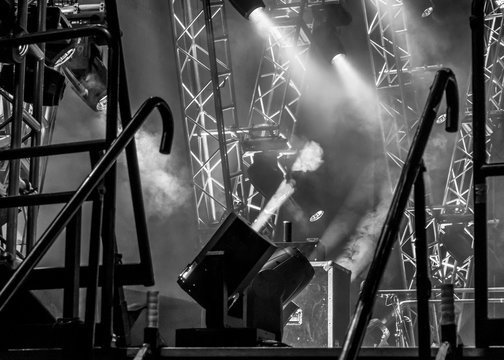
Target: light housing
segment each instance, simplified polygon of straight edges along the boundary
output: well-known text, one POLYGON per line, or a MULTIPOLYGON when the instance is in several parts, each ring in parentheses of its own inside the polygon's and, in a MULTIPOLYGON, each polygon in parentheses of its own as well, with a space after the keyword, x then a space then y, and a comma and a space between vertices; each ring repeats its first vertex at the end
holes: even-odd
POLYGON ((337 56, 346 54, 343 44, 340 38, 340 27, 349 25, 352 21, 352 15, 340 4, 326 4, 312 7, 313 20, 312 39, 312 54, 326 63, 332 63, 337 56))
MULTIPOLYGON (((57 106, 62 98, 66 87, 65 81, 65 77, 58 71, 44 65, 43 103, 42 101, 42 106, 57 106)), ((35 65, 28 61, 26 68, 26 84, 24 90, 24 101, 33 104, 35 99, 34 95, 35 75, 35 65)), ((14 65, 3 65, 3 66, 0 72, 0 87, 9 93, 14 94, 15 85, 14 82, 14 65)))
POLYGON ((247 293, 247 318, 249 327, 258 328, 274 333, 277 340, 281 341, 283 332, 284 320, 284 311, 285 307, 289 306, 291 300, 305 288, 314 276, 315 272, 312 266, 306 257, 297 248, 291 247, 286 247, 276 251, 254 279, 247 293))
POLYGON ((233 6, 241 15, 247 19, 249 19, 250 14, 255 10, 259 8, 264 8, 265 6, 264 2, 261 0, 229 0, 230 2, 233 6))
POLYGON ((76 51, 72 59, 65 64, 62 68, 65 75, 69 81, 73 89, 77 94, 89 107, 95 111, 102 111, 106 110, 107 102, 107 70, 102 60, 103 56, 97 44, 92 39, 86 38, 77 46, 76 51))
MULTIPOLYGON (((45 65, 52 67, 59 67, 70 59, 74 53, 79 40, 74 38, 72 39, 66 39, 57 41, 47 42, 45 50, 45 65)), ((48 6, 46 14, 46 26, 47 30, 67 29, 72 27, 69 21, 61 11, 59 7, 53 6, 48 6)), ((37 32, 37 6, 30 6, 28 14, 28 30, 31 34, 37 32)))
POLYGON ((194 259, 178 277, 177 284, 185 291, 199 304, 208 311, 212 311, 214 307, 221 304, 214 304, 211 294, 220 290, 220 285, 215 282, 218 277, 209 267, 209 252, 223 251, 225 267, 224 281, 229 298, 244 291, 276 249, 274 244, 251 229, 247 223, 236 214, 230 213, 208 242, 194 259))
MULTIPOLYGON (((215 330, 222 329, 221 335, 226 336, 225 328, 254 328, 273 335, 280 342, 285 321, 285 307, 288 313, 290 300, 298 294, 307 285, 314 275, 314 270, 310 263, 300 251, 292 247, 280 249, 274 244, 254 231, 245 221, 232 212, 219 227, 209 241, 189 265, 179 274, 177 284, 206 310, 206 326, 215 330)), ((215 340, 218 332, 210 332, 211 339, 215 340)), ((200 339, 195 341, 194 346, 201 346, 200 339)))
POLYGON ((259 152, 254 154, 253 159, 254 162, 248 167, 247 172, 250 183, 267 199, 271 198, 273 196, 284 179, 284 175, 278 164, 278 154, 275 152, 259 152))

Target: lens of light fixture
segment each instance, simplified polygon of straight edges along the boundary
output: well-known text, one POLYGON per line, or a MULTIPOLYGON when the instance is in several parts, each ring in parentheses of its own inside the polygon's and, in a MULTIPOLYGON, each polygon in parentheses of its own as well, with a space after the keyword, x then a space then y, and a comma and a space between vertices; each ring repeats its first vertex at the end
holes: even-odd
POLYGON ((431 15, 432 14, 434 9, 433 6, 429 6, 431 7, 427 7, 422 13, 421 17, 424 18, 425 18, 431 15))
POLYGON ((309 220, 310 222, 314 222, 319 220, 320 219, 321 219, 324 214, 324 212, 323 210, 319 210, 312 215, 311 216, 309 220))
POLYGON ((347 56, 343 53, 338 53, 340 54, 335 55, 332 60, 331 62, 334 66, 336 64, 341 60, 343 59, 347 56))
POLYGON ((261 0, 230 0, 230 2, 233 6, 241 15, 247 19, 249 19, 249 17, 253 11, 258 9, 259 8, 264 8, 265 6, 264 2, 261 0))

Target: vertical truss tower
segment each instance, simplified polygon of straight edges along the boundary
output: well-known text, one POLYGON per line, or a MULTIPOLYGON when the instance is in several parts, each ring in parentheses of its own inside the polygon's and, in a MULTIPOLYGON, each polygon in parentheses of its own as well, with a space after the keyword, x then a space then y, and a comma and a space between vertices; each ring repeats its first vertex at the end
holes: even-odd
MULTIPOLYGON (((459 224, 464 227, 464 232, 472 241, 473 237, 473 208, 472 189, 473 185, 472 171, 473 167, 472 154, 472 87, 468 88, 465 101, 465 117, 461 123, 453 153, 443 199, 442 213, 450 225, 459 224)), ((502 9, 496 2, 490 0, 485 2, 485 58, 484 71, 486 78, 487 117, 486 130, 486 148, 489 161, 494 161, 495 157, 502 151, 499 138, 504 117, 504 100, 503 96, 504 76, 504 46, 502 42, 502 28, 503 24, 502 9)), ((498 223, 497 215, 492 208, 488 214, 494 219, 489 219, 489 223, 498 223)), ((472 255, 465 260, 464 266, 469 274, 472 262, 472 255)))
MULTIPOLYGON (((408 151, 411 137, 419 117, 413 84, 413 70, 408 44, 406 18, 402 0, 363 0, 363 6, 365 11, 368 34, 368 42, 378 99, 384 147, 389 184, 394 188, 408 151)), ((402 274, 404 287, 412 288, 416 267, 414 243, 414 212, 408 210, 405 214, 405 223, 399 238, 403 268, 402 274)))
MULTIPOLYGON (((291 141, 298 118, 298 109, 302 95, 304 79, 310 45, 311 27, 309 6, 322 3, 321 1, 309 0, 275 0, 268 4, 268 16, 271 22, 271 29, 266 41, 256 79, 255 88, 249 111, 248 124, 250 138, 254 137, 256 133, 255 129, 264 129, 263 133, 271 137, 283 139, 287 141, 287 148, 291 148, 291 141)), ((248 194, 248 206, 252 214, 256 214, 264 208, 266 199, 251 185, 248 194)), ((272 234, 274 230, 276 217, 273 217, 265 229, 266 233, 272 234)), ((244 152, 244 160, 248 166, 253 162, 253 152, 244 152)), ((325 1, 330 3, 335 1, 325 1)))
POLYGON ((196 203, 198 226, 203 232, 214 229, 227 213, 238 211, 244 208, 243 169, 241 151, 237 132, 239 125, 237 117, 228 34, 224 1, 208 0, 172 0, 171 4, 177 60, 185 123, 185 128, 192 168, 192 177, 196 203))

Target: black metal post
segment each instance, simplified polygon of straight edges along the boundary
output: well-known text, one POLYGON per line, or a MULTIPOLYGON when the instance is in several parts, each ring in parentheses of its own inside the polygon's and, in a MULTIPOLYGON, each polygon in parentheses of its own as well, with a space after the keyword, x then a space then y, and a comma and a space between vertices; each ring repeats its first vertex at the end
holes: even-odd
MULTIPOLYGON (((112 328, 113 318, 114 285, 115 271, 115 257, 116 195, 117 169, 115 160, 111 165, 104 179, 105 190, 103 214, 102 234, 103 252, 102 256, 103 270, 103 283, 101 291, 101 322, 100 345, 106 348, 111 346, 113 330, 112 328)), ((109 48, 107 72, 107 99, 106 122, 106 141, 109 146, 117 138, 118 114, 119 67, 120 66, 119 49, 117 42, 109 48)))
POLYGON ((224 119, 222 108, 218 70, 216 53, 212 21, 212 6, 210 0, 203 0, 203 7, 205 22, 205 26, 207 34, 207 43, 209 55, 208 59, 210 63, 211 76, 213 96, 214 103, 218 142, 219 142, 219 151, 221 159, 221 163, 223 178, 224 191, 226 203, 226 208, 228 212, 233 212, 234 208, 232 194, 227 148, 224 119))
MULTIPOLYGON (((40 131, 32 131, 31 146, 36 147, 40 146, 42 141, 44 123, 43 114, 43 96, 45 59, 37 60, 34 77, 35 79, 34 92, 33 116, 40 125, 40 131)), ((28 207, 26 243, 26 251, 29 252, 33 246, 37 235, 37 225, 38 207, 28 207)), ((40 163, 41 159, 37 156, 30 159, 30 172, 29 181, 34 188, 40 189, 40 163)), ((37 4, 38 26, 37 31, 40 32, 46 31, 46 22, 47 0, 40 0, 37 4)), ((41 51, 45 54, 45 43, 38 44, 41 51)))
POLYGON ((473 104, 473 177, 474 184, 473 188, 474 198, 474 260, 475 314, 475 341, 476 347, 486 347, 488 343, 486 326, 488 314, 487 275, 487 224, 486 205, 487 189, 485 177, 481 170, 486 161, 485 137, 486 113, 486 99, 484 65, 484 8, 486 0, 473 0, 470 22, 472 31, 472 82, 473 104))
MULTIPOLYGON (((10 149, 16 149, 21 147, 24 104, 25 78, 26 61, 23 56, 20 62, 15 64, 14 69, 14 78, 15 84, 14 88, 13 117, 10 129, 11 142, 10 149)), ((18 208, 9 208, 7 212, 6 251, 10 261, 14 261, 16 254, 16 247, 18 231, 18 208)), ((8 196, 14 196, 19 193, 20 159, 14 159, 9 162, 9 178, 8 196)), ((17 25, 19 29, 27 29, 28 5, 27 0, 18 0, 17 25)))
POLYGON ((429 300, 431 293, 431 285, 429 280, 428 263, 428 254, 427 250, 428 246, 425 227, 426 223, 425 208, 425 187, 423 175, 425 168, 422 164, 414 186, 415 229, 416 267, 416 274, 418 323, 418 337, 419 359, 429 359, 431 356, 430 331, 429 312, 429 300))
MULTIPOLYGON (((130 186, 138 245, 140 262, 145 269, 145 286, 150 286, 154 285, 154 276, 147 223, 144 204, 138 158, 135 139, 134 138, 126 148, 126 157, 130 186)), ((122 125, 124 127, 128 124, 132 117, 127 77, 120 33, 121 32, 118 17, 117 6, 114 0, 106 0, 109 26, 113 34, 117 34, 120 57, 119 82, 120 86, 119 91, 119 108, 122 125)))
POLYGON ((99 198, 93 202, 92 213, 90 239, 89 258, 88 264, 89 272, 88 283, 86 293, 86 301, 85 320, 86 336, 84 349, 89 352, 93 349, 95 338, 95 330, 97 298, 99 266, 100 244, 102 226, 103 204, 104 189, 103 186, 98 186, 99 198))
POLYGON ((70 320, 78 318, 79 314, 79 294, 80 272, 81 239, 82 221, 82 211, 80 208, 70 221, 66 228, 65 257, 65 284, 63 300, 63 319, 70 320))

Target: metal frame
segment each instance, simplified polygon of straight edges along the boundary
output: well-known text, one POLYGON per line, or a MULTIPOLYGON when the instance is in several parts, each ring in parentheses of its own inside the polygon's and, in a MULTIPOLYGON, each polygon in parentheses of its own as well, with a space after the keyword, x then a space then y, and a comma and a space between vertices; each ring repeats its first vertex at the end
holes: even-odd
POLYGON ((228 212, 244 210, 243 171, 242 156, 237 131, 240 126, 237 116, 225 7, 224 1, 208 0, 203 1, 197 0, 182 1, 172 0, 171 4, 180 89, 185 122, 185 129, 190 159, 192 166, 192 178, 195 197, 198 227, 203 235, 209 230, 215 229, 228 212))
MULTIPOLYGON (((402 0, 362 0, 367 28, 369 50, 379 105, 378 110, 387 169, 388 182, 392 192, 410 146, 410 138, 419 118, 413 84, 413 71, 408 43, 406 20, 402 0)), ((411 207, 405 211, 405 220, 399 234, 400 253, 402 266, 402 280, 404 288, 410 288, 413 284, 416 271, 416 261, 414 245, 415 240, 414 227, 414 212, 411 207)), ((430 231, 437 228, 431 220, 428 224, 430 231)))
MULTIPOLYGON (((267 38, 256 78, 253 96, 250 105, 248 119, 248 128, 264 127, 268 129, 271 134, 287 140, 287 148, 291 147, 290 142, 298 120, 297 113, 303 90, 305 68, 311 41, 311 25, 306 18, 307 10, 309 6, 322 3, 321 1, 305 0, 298 1, 288 0, 276 0, 268 4, 267 14, 273 26, 267 38)), ((252 184, 248 184, 247 205, 253 217, 257 216, 266 205, 264 197, 254 188, 252 184)), ((277 217, 273 214, 263 230, 273 238, 276 225, 277 217)), ((253 153, 244 153, 244 161, 247 167, 253 163, 253 153)))
MULTIPOLYGON (((38 32, 0 39, 0 46, 8 48, 92 36, 105 42, 108 48, 108 66, 106 127, 104 139, 70 143, 50 144, 50 135, 45 144, 40 138, 26 146, 20 147, 15 144, 8 149, 0 151, 0 161, 9 161, 14 164, 25 158, 38 159, 48 156, 81 152, 89 152, 93 169, 76 192, 68 192, 18 195, 17 185, 10 181, 9 196, 0 197, 0 207, 16 213, 19 207, 36 208, 40 205, 60 203, 66 203, 50 225, 22 260, 0 291, 0 309, 2 309, 18 290, 45 289, 63 289, 63 318, 70 319, 68 328, 82 327, 86 333, 77 339, 62 339, 63 347, 71 351, 80 351, 72 348, 76 340, 85 346, 85 351, 92 350, 95 343, 96 309, 97 291, 101 286, 101 303, 100 330, 96 339, 102 347, 109 348, 112 344, 113 333, 117 335, 116 346, 127 346, 129 328, 123 311, 122 285, 131 284, 150 286, 154 284, 154 278, 134 135, 152 111, 158 108, 163 122, 163 133, 161 152, 169 153, 173 135, 173 118, 168 104, 159 98, 149 98, 133 117, 131 113, 118 16, 115 0, 106 0, 108 30, 102 26, 81 26, 74 28, 38 32), (115 234, 116 196, 116 159, 124 149, 126 153, 140 262, 131 264, 121 264, 115 234), (87 266, 80 266, 81 208, 84 201, 93 200, 91 226, 89 260, 87 266), (66 228, 65 267, 36 268, 39 261, 66 228), (80 287, 87 287, 85 324, 78 324, 79 291, 80 287), (123 130, 118 137, 118 111, 120 111, 123 130), (100 266, 100 242, 102 246, 102 260, 100 266)), ((36 123, 23 106, 24 80, 16 75, 16 90, 13 101, 18 111, 12 116, 11 127, 16 128, 16 134, 12 133, 12 137, 25 142, 22 131, 27 118, 31 127, 36 123)), ((54 112, 40 122, 48 121, 49 135, 54 127, 54 112)), ((13 263, 16 249, 8 244, 7 248, 11 255, 8 260, 13 263)), ((9 178, 18 180, 18 170, 11 167, 9 178)), ((17 223, 8 218, 9 228, 16 228, 17 223)), ((18 1, 19 7, 26 7, 28 0, 18 1)), ((37 77, 37 83, 41 90, 43 82, 37 77)), ((2 110, 8 109, 4 100, 2 110)), ((46 169, 43 163, 42 175, 46 169)), ((54 324, 49 324, 50 329, 54 328, 54 324)), ((38 1, 39 5, 46 1, 38 1)), ((23 74, 22 68, 18 73, 23 74)))
POLYGON ((491 0, 474 0, 472 8, 472 42, 473 58, 472 95, 468 98, 472 105, 473 117, 473 176, 474 236, 475 240, 474 245, 475 329, 476 347, 485 347, 504 344, 504 337, 501 330, 504 325, 504 318, 498 318, 489 314, 488 262, 488 223, 495 215, 489 205, 493 205, 492 188, 496 185, 491 181, 492 177, 504 175, 504 162, 491 162, 491 157, 488 152, 489 132, 495 130, 496 125, 492 120, 492 114, 502 113, 503 104, 502 91, 504 80, 504 74, 502 60, 504 47, 502 43, 502 10, 491 0))

